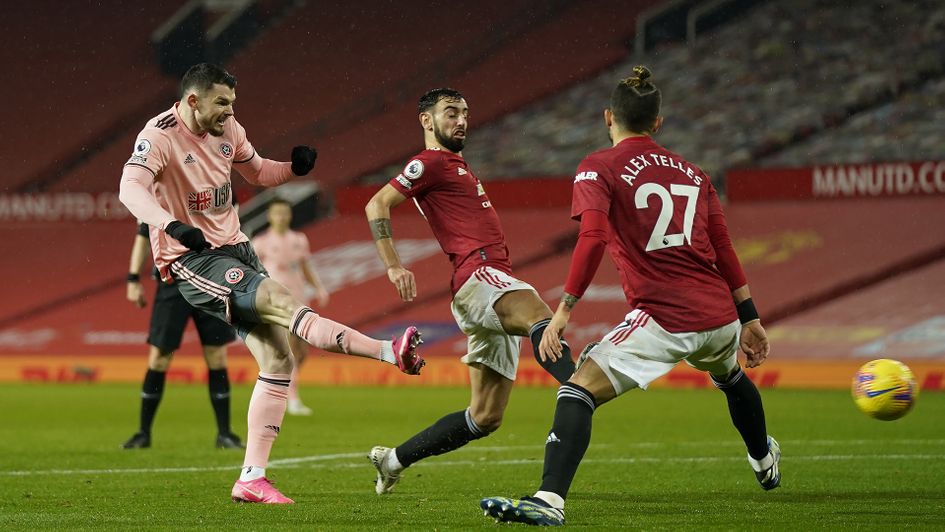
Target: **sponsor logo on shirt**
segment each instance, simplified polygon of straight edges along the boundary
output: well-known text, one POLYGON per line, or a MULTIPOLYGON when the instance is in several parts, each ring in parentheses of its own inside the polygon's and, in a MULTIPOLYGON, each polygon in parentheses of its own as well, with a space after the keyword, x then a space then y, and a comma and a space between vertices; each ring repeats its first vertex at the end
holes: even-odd
POLYGON ((128 163, 140 164, 144 165, 147 161, 147 158, 145 157, 140 156, 136 155, 134 155, 129 159, 128 163))
POLYGON ((229 143, 223 142, 219 148, 221 155, 228 159, 233 156, 233 147, 229 143))
POLYGON ((598 176, 597 172, 590 171, 586 171, 580 173, 575 176, 574 183, 587 180, 596 181, 598 176))
POLYGON ((207 212, 216 212, 231 208, 231 184, 228 182, 221 186, 214 188, 209 188, 199 191, 188 193, 188 210, 193 213, 198 214, 204 214, 207 212))
POLYGON ((395 180, 402 186, 407 189, 411 189, 412 187, 412 183, 406 178, 401 174, 401 175, 396 176, 395 180))
POLYGON ((424 170, 424 166, 422 161, 416 159, 409 162, 406 166, 404 170, 403 175, 412 180, 419 178, 422 174, 424 170))
POLYGON ((226 281, 230 284, 234 284, 238 282, 244 278, 244 273, 242 269, 238 268, 229 268, 225 273, 225 277, 226 281))
POLYGON ((151 144, 149 140, 145 139, 140 139, 136 141, 134 150, 132 155, 139 156, 143 156, 150 152, 151 144))
POLYGON ((197 162, 195 158, 190 154, 188 153, 184 161, 184 164, 193 164, 197 162))

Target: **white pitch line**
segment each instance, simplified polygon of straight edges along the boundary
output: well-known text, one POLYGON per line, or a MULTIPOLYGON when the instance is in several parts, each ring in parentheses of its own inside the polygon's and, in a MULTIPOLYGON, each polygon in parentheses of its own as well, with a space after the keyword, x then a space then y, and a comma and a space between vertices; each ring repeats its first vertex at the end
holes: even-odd
MULTIPOLYGON (((0 471, 0 476, 13 477, 63 475, 152 474, 157 473, 195 473, 225 471, 237 471, 239 466, 207 466, 201 467, 79 469, 64 469, 0 471)), ((363 459, 367 453, 335 453, 271 460, 270 466, 294 469, 306 463, 310 469, 319 469, 331 467, 342 468, 367 467, 363 461, 330 464, 317 462, 328 462, 344 459, 363 459)), ((864 460, 945 460, 945 454, 904 454, 789 455, 785 456, 786 461, 841 461, 864 460)), ((584 459, 581 463, 618 464, 651 463, 704 463, 746 460, 743 456, 700 456, 698 457, 629 457, 596 459, 592 458, 584 459)), ((432 467, 540 464, 542 458, 515 459, 437 460, 430 462, 420 462, 415 466, 432 467)), ((542 445, 475 448, 463 449, 467 452, 488 450, 499 451, 528 448, 538 449, 542 445)))

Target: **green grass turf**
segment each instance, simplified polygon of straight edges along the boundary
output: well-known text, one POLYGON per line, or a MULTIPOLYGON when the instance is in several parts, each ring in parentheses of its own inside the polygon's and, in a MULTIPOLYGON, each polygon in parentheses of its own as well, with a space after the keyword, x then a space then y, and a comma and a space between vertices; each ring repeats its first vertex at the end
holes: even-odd
MULTIPOLYGON (((139 391, 133 385, 3 385, 0 389, 3 418, 0 428, 0 528, 241 529, 464 529, 497 527, 477 509, 479 497, 494 495, 518 496, 533 492, 540 477, 543 443, 553 415, 554 389, 516 388, 502 430, 449 455, 429 459, 409 469, 393 495, 379 497, 373 494, 373 470, 362 455, 375 444, 395 445, 447 412, 463 409, 469 393, 464 389, 316 388, 302 390, 315 415, 309 418, 287 418, 275 449, 269 476, 298 504, 290 506, 236 505, 228 499, 243 453, 212 448, 215 432, 205 387, 169 385, 154 428, 153 448, 126 452, 118 447, 136 428, 139 391)), ((658 390, 631 393, 597 411, 592 442, 568 499, 567 520, 572 528, 713 529, 888 529, 945 528, 945 394, 924 393, 913 412, 897 422, 872 421, 855 410, 848 393, 840 391, 763 391, 770 431, 782 443, 782 488, 767 493, 759 489, 745 460, 743 446, 729 421, 723 394, 713 390, 658 390)), ((234 389, 234 430, 245 436, 245 411, 250 388, 234 389)))

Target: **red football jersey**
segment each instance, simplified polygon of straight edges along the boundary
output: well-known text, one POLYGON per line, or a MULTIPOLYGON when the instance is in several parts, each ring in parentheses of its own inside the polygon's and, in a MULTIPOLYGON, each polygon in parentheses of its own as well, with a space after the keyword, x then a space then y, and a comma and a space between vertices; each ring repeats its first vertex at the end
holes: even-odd
POLYGON ((655 143, 650 137, 631 137, 610 148, 598 151, 585 158, 579 166, 573 185, 572 217, 578 219, 586 210, 597 210, 607 214, 612 230, 612 240, 608 248, 620 274, 628 303, 649 313, 669 332, 703 331, 736 321, 737 315, 729 286, 715 267, 716 255, 708 233, 708 215, 722 210, 711 180, 699 168, 655 143))
POLYGON ((443 251, 447 254, 454 268, 451 285, 454 296, 476 268, 487 265, 511 274, 511 264, 504 234, 498 217, 482 185, 460 155, 444 150, 427 149, 412 158, 405 167, 402 173, 391 179, 390 184, 407 197, 414 199, 430 226, 443 251))

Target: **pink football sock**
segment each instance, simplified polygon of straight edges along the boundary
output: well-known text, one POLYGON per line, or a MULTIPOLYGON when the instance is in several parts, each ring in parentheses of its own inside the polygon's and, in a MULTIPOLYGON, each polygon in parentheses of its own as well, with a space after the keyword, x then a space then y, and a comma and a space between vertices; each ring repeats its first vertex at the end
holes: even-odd
POLYGON ((259 373, 259 377, 253 391, 248 410, 248 430, 244 466, 266 467, 274 441, 279 433, 286 409, 290 375, 284 374, 277 374, 259 373))
POLYGON ((298 336, 314 347, 331 352, 349 354, 375 359, 382 360, 382 341, 373 339, 355 330, 326 318, 320 316, 307 306, 302 306, 294 312, 291 320, 290 332, 298 336))

